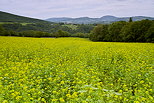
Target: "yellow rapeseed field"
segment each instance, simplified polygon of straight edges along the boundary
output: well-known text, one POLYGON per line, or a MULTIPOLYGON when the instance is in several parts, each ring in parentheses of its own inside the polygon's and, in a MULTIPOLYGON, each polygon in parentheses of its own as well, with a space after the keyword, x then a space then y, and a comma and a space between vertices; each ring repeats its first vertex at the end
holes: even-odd
POLYGON ((2 37, 1 35, 0 40, 0 103, 61 103, 65 102, 70 103, 153 103, 154 99, 154 44, 150 43, 127 43, 105 42, 92 42, 87 39, 77 38, 37 38, 15 37, 2 37))

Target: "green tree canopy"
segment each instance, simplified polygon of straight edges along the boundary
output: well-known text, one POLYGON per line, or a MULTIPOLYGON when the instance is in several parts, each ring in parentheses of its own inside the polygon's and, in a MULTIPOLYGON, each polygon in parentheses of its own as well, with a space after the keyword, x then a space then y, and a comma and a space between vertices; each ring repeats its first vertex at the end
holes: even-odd
POLYGON ((97 25, 92 31, 90 35, 90 40, 95 41, 104 41, 106 36, 108 33, 108 25, 100 24, 101 25, 97 25))
POLYGON ((117 22, 110 24, 108 29, 109 33, 107 37, 106 38, 107 41, 122 41, 122 37, 120 37, 121 30, 126 24, 126 22, 124 21, 120 21, 118 22, 117 22))

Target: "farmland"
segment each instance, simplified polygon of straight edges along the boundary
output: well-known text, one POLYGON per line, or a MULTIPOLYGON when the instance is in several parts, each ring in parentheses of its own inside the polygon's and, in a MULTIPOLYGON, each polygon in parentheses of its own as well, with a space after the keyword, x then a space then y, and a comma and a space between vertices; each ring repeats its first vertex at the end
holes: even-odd
POLYGON ((5 37, 1 36, 0 41, 0 102, 5 103, 60 103, 64 102, 71 103, 152 103, 154 100, 154 74, 154 43, 131 43, 109 42, 92 42, 87 39, 77 38, 37 38, 15 37, 5 37))

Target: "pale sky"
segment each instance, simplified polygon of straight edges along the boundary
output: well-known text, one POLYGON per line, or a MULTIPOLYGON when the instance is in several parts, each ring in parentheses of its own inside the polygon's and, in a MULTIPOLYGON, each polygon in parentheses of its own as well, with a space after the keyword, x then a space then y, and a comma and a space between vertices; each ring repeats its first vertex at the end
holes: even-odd
POLYGON ((41 19, 45 19, 53 17, 98 17, 96 18, 101 17, 107 15, 111 15, 119 17, 141 16, 147 16, 154 17, 154 0, 0 0, 0 11, 8 12, 11 13, 23 16, 36 18, 41 19))

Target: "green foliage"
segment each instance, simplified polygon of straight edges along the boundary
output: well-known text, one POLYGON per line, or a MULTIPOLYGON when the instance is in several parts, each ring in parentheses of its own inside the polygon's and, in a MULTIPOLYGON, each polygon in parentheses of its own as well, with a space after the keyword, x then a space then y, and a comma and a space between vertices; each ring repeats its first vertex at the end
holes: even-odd
POLYGON ((148 42, 153 42, 154 44, 154 20, 153 23, 150 27, 146 33, 145 38, 147 43, 148 42))
POLYGON ((26 31, 20 32, 18 36, 32 37, 47 37, 51 36, 51 34, 46 32, 38 31, 28 30, 30 31, 26 31))
POLYGON ((79 24, 77 27, 77 31, 76 29, 77 32, 86 33, 90 33, 91 31, 94 27, 93 25, 89 24, 79 24))
POLYGON ((126 22, 124 21, 120 21, 118 22, 117 22, 110 24, 108 29, 109 33, 107 37, 106 36, 106 41, 112 41, 116 42, 117 41, 121 41, 121 38, 119 34, 121 33, 121 29, 126 25, 126 22))
POLYGON ((106 26, 106 28, 101 25, 96 26, 93 30, 90 36, 90 40, 95 41, 110 41, 114 42, 116 41, 120 42, 118 41, 131 42, 153 42, 154 39, 153 38, 154 34, 153 36, 153 28, 154 22, 149 20, 141 20, 143 21, 127 22, 127 23, 123 21, 113 23, 108 26, 108 29, 106 26))
POLYGON ((127 42, 127 41, 138 42, 146 42, 146 39, 149 39, 144 37, 146 36, 146 34, 152 23, 152 21, 148 20, 141 20, 143 21, 138 21, 129 23, 125 26, 124 26, 122 31, 121 34, 122 36, 123 34, 123 40, 127 42))
POLYGON ((70 36, 74 37, 78 37, 85 38, 89 38, 89 33, 77 33, 70 36))
POLYGON ((77 25, 71 24, 64 24, 61 26, 65 26, 72 29, 73 30, 77 30, 77 25))
POLYGON ((90 36, 90 40, 95 41, 104 41, 106 36, 107 34, 108 36, 108 25, 100 24, 96 26, 91 32, 90 36))
POLYGON ((2 24, 5 29, 7 30, 20 31, 20 29, 22 26, 22 24, 18 23, 5 23, 7 24, 2 24))
POLYGON ((55 37, 68 37, 69 35, 69 33, 65 31, 59 30, 53 34, 55 34, 55 37))
POLYGON ((132 23, 128 23, 121 29, 120 38, 121 36, 121 41, 127 42, 125 41, 130 42, 134 41, 132 40, 133 36, 132 38, 133 35, 131 35, 130 29, 132 25, 132 23))
MULTIPOLYGON (((1 25, 3 25, 3 26, 6 30, 7 31, 23 32, 26 31, 26 32, 29 31, 36 31, 47 32, 49 34, 50 32, 50 35, 46 35, 49 36, 54 36, 54 38, 56 34, 53 34, 59 31, 57 30, 60 30, 68 32, 70 34, 66 34, 66 32, 64 35, 62 34, 64 36, 75 36, 72 34, 75 34, 81 32, 79 33, 84 34, 84 36, 80 35, 76 35, 76 36, 83 37, 89 37, 85 34, 90 33, 91 29, 92 31, 93 25, 84 25, 66 24, 68 25, 59 23, 55 24, 41 23, 26 23, 26 25, 23 25, 23 23, 5 23, 1 25), (73 26, 77 28, 75 29, 71 28, 74 27, 71 25, 75 25, 73 26), (71 34, 73 35, 70 35, 71 34)), ((31 35, 34 33, 28 33, 30 34, 25 34, 27 35, 31 35)), ((8 33, 5 35, 9 35, 8 33)), ((60 34, 58 33, 58 35, 62 35, 60 34)))
POLYGON ((0 35, 3 35, 5 31, 5 30, 1 24, 0 26, 0 35))

